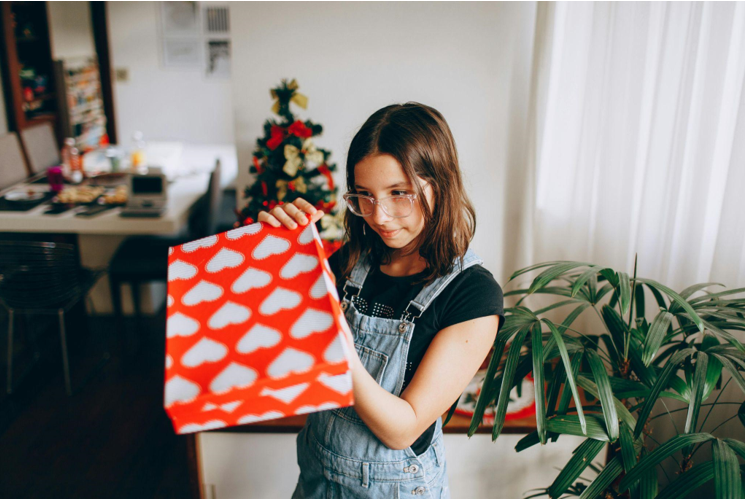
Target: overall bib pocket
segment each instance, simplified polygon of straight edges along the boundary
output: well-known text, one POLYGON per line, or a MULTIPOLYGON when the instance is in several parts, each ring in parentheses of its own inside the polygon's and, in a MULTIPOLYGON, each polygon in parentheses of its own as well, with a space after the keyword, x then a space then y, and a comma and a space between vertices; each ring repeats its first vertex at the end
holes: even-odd
MULTIPOLYGON (((383 378, 385 369, 388 362, 388 355, 356 343, 355 347, 362 363, 368 372, 376 381, 380 385, 383 378)), ((331 410, 335 415, 358 424, 365 425, 358 415, 353 406, 331 410)))

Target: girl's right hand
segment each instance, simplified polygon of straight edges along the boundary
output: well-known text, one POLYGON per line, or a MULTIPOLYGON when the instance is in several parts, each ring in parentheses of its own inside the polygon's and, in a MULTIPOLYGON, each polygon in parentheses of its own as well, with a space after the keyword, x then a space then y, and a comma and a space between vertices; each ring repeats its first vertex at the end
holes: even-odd
POLYGON ((279 227, 283 225, 291 230, 297 228, 298 223, 305 226, 309 223, 314 223, 320 219, 325 213, 321 210, 317 209, 307 201, 301 198, 297 198, 293 202, 275 206, 270 212, 260 211, 257 217, 257 222, 264 222, 268 223, 274 227, 279 227))

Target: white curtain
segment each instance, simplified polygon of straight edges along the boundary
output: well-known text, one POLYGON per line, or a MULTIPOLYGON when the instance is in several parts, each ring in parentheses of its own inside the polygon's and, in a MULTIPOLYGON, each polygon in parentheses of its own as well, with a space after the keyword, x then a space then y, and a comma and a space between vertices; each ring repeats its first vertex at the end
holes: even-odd
POLYGON ((528 121, 529 148, 521 203, 519 232, 510 235, 523 250, 509 255, 504 267, 517 269, 535 262, 566 259, 606 265, 632 273, 637 252, 639 276, 653 278, 678 291, 694 283, 714 281, 732 287, 744 286, 744 2, 538 3, 528 121))

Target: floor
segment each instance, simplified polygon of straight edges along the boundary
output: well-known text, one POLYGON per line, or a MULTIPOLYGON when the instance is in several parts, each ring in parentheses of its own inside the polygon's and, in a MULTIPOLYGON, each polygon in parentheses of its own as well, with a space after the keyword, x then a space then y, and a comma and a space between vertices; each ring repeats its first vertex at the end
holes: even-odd
POLYGON ((106 343, 106 333, 116 333, 116 325, 111 318, 88 319, 88 332, 83 312, 72 313, 68 321, 70 361, 75 394, 69 398, 65 392, 58 330, 52 317, 37 317, 32 321, 17 320, 14 353, 14 372, 18 375, 33 359, 34 341, 41 346, 39 359, 11 396, 6 395, 7 315, 0 311, 0 358, 2 363, 0 408, 0 498, 189 498, 188 482, 189 478, 185 437, 175 435, 162 405, 165 314, 164 310, 155 317, 143 320, 137 328, 131 321, 124 324, 126 334, 114 335, 110 360, 81 387, 81 382, 100 359, 106 343))

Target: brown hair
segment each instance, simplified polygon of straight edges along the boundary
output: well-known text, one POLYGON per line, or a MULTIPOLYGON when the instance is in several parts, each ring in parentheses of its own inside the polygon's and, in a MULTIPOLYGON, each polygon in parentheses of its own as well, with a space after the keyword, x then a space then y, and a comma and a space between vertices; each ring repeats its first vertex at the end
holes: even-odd
MULTIPOLYGON (((429 283, 451 271, 455 258, 463 258, 476 229, 475 211, 463 187, 455 142, 448 126, 441 113, 431 107, 415 102, 385 106, 370 116, 353 138, 347 155, 346 174, 348 192, 355 192, 354 167, 366 157, 384 154, 390 155, 397 160, 414 187, 425 222, 424 227, 409 249, 402 248, 407 256, 417 250, 427 262, 426 273, 417 282, 429 283), (435 207, 432 212, 417 176, 428 182, 433 190, 435 207)), ((373 265, 390 264, 392 251, 372 229, 363 234, 364 219, 347 210, 344 217, 347 241, 341 254, 341 273, 344 278, 348 277, 359 258, 371 253, 373 265)))

